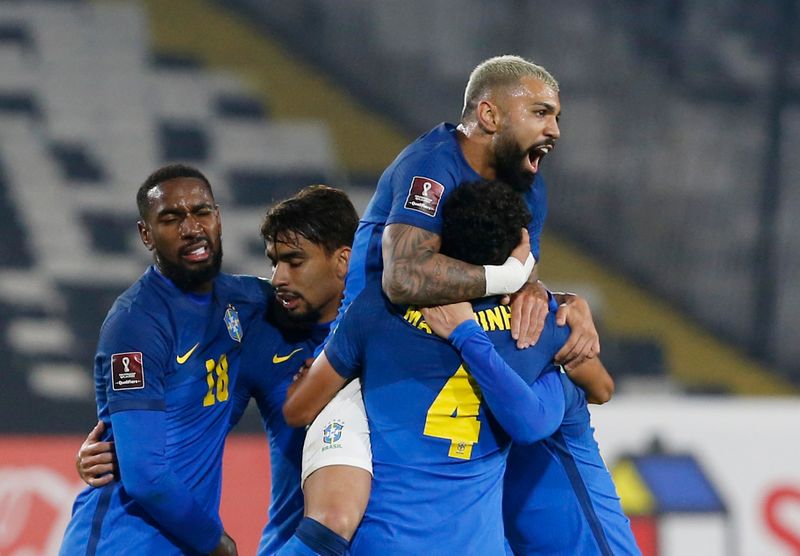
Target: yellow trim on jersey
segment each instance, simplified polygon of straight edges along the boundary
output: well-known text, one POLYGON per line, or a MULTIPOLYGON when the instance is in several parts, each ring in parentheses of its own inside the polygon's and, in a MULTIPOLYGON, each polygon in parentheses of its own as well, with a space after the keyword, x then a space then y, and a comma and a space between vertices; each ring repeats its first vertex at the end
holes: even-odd
MULTIPOLYGON (((511 331, 511 310, 510 306, 500 305, 474 312, 474 319, 482 327, 484 331, 511 331)), ((432 334, 430 327, 425 321, 420 311, 413 307, 409 307, 403 317, 408 322, 417 328, 424 331, 429 334, 432 334)))

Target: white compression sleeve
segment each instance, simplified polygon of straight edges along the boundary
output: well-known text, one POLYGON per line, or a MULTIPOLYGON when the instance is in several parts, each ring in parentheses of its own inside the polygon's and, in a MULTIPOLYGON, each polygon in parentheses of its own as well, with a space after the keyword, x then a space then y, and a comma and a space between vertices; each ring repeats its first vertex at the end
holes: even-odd
POLYGON ((486 285, 486 296, 511 294, 517 292, 525 283, 528 279, 536 261, 532 254, 529 253, 524 265, 520 261, 513 257, 509 257, 503 265, 484 265, 486 285))

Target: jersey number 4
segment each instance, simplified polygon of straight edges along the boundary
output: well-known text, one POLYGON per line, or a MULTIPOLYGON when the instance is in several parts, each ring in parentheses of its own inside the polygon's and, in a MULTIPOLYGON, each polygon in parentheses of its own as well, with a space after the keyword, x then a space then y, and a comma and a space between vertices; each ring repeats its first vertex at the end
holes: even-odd
POLYGON ((480 403, 480 391, 477 385, 462 365, 446 383, 429 408, 427 414, 423 435, 451 440, 448 456, 459 459, 471 459, 472 445, 478 442, 481 424, 478 418, 480 403))
POLYGON ((203 400, 203 406, 205 407, 213 405, 217 402, 223 402, 228 400, 229 396, 229 392, 228 385, 229 381, 228 372, 228 363, 226 354, 223 354, 216 363, 213 358, 206 360, 205 365, 207 370, 206 381, 207 379, 208 390, 203 400), (216 386, 216 397, 214 392, 216 386))

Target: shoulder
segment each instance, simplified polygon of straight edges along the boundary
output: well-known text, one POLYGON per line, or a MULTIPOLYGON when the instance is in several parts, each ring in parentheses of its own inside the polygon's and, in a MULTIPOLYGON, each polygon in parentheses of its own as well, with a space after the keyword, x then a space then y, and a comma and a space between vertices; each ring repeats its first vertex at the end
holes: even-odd
POLYGON ((344 324, 346 328, 366 331, 373 330, 375 326, 383 326, 391 312, 391 303, 384 297, 379 280, 367 284, 347 308, 338 325, 344 324))
POLYGON ((413 179, 415 177, 426 177, 439 181, 444 179, 448 176, 457 176, 460 172, 460 157, 458 145, 446 124, 440 124, 409 145, 397 158, 390 169, 393 178, 413 179))
POLYGON ((155 276, 149 270, 116 299, 106 317, 101 329, 129 326, 135 328, 143 326, 152 326, 165 318, 168 312, 168 305, 159 289, 159 284, 154 280, 155 276))
POLYGON ((269 281, 265 278, 249 275, 236 275, 220 273, 215 282, 215 286, 220 295, 227 300, 241 304, 244 303, 253 303, 265 305, 271 297, 274 292, 273 288, 269 281))
POLYGON ((142 346, 149 346, 156 353, 161 353, 169 349, 174 340, 174 334, 170 324, 171 320, 169 312, 163 304, 142 303, 142 298, 129 299, 122 295, 113 305, 101 327, 98 344, 98 353, 111 353, 128 350, 142 351, 142 346))

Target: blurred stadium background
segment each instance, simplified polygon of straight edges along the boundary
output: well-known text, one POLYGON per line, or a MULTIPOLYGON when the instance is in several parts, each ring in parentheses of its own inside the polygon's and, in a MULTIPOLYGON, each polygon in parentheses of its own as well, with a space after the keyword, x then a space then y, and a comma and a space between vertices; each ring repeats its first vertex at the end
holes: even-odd
MULTIPOLYGON (((0 346, 5 362, 0 408, 0 555, 55 555, 78 483, 70 467, 81 439, 95 423, 91 366, 99 325, 113 300, 150 262, 136 235, 135 189, 151 170, 168 161, 184 161, 202 168, 212 181, 223 212, 226 271, 268 274, 257 230, 268 204, 314 182, 344 187, 363 210, 381 171, 412 138, 443 120, 457 121, 467 75, 478 62, 497 53, 518 53, 548 67, 562 83, 562 141, 543 166, 551 201, 539 273, 553 289, 574 290, 589 298, 601 332, 603 358, 618 382, 613 403, 593 411, 601 445, 646 555, 800 555, 800 265, 800 156, 800 8, 795 0, 665 0, 616 2, 511 0, 337 0, 4 1, 0 2, 0 346)), ((224 517, 244 554, 252 554, 266 511, 268 472, 258 416, 252 411, 227 450, 224 517)))

